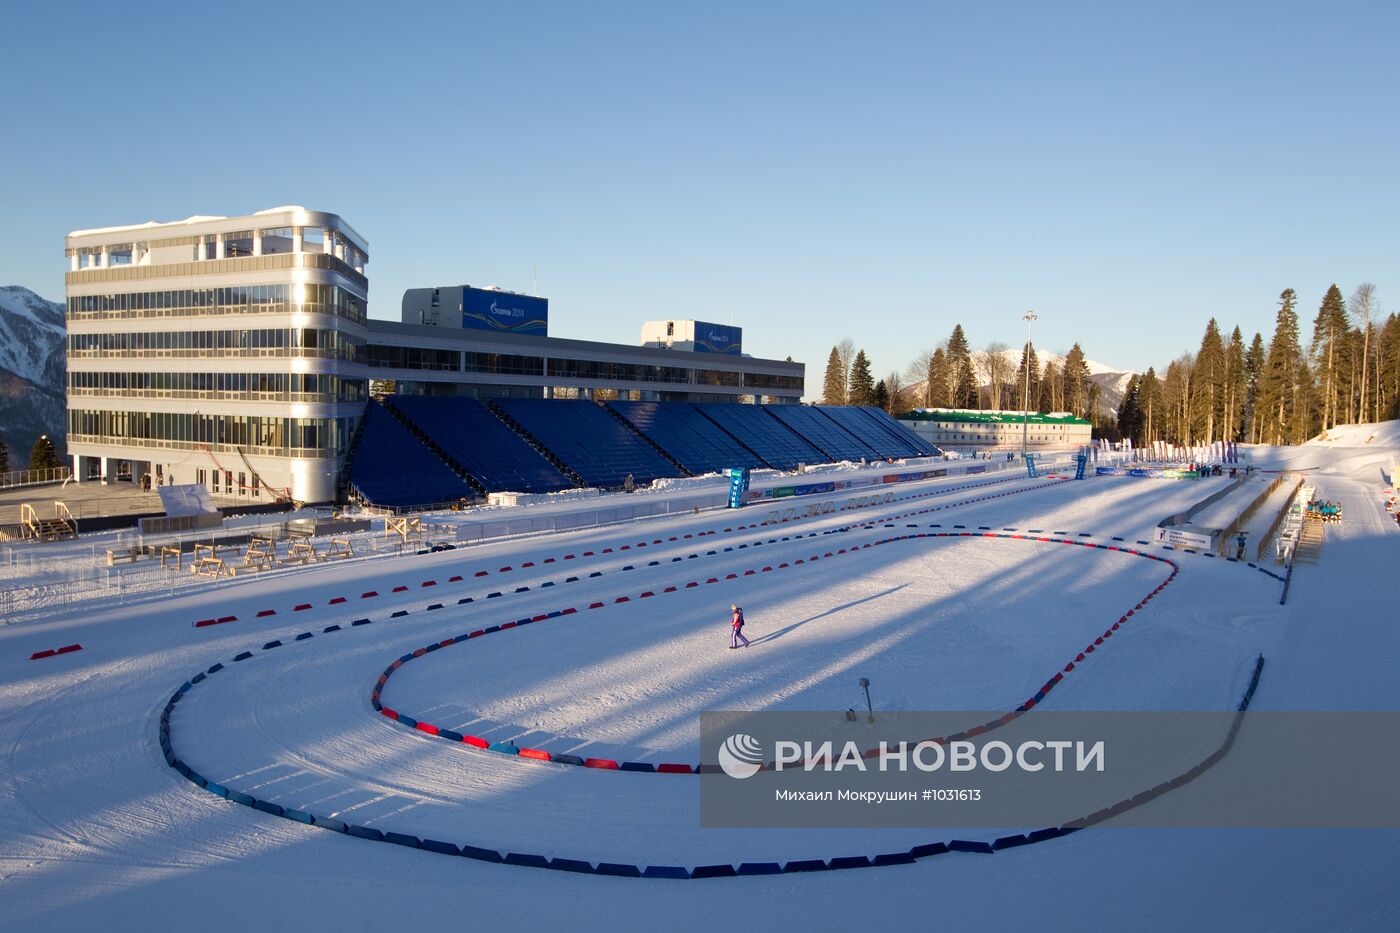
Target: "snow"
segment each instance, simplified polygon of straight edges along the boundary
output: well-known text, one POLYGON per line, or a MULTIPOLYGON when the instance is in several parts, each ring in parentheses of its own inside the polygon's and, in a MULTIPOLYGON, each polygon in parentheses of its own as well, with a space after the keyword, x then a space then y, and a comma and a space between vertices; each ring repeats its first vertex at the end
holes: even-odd
MULTIPOLYGON (((129 606, 109 605, 0 628, 0 895, 13 928, 141 930, 180 923, 205 929, 534 927, 710 929, 735 920, 783 927, 1217 929, 1395 928, 1400 918, 1400 835, 1393 831, 1095 830, 990 857, 950 855, 883 869, 694 882, 631 881, 493 865, 358 840, 278 819, 212 797, 167 768, 156 745, 160 707, 187 676, 247 649, 256 655, 194 688, 174 714, 175 747, 199 771, 265 798, 378 827, 555 856, 680 865, 884 850, 931 838, 927 830, 699 830, 693 778, 586 771, 483 752, 409 730, 374 714, 367 696, 390 659, 473 628, 649 589, 659 594, 454 645, 403 666, 386 688, 385 702, 435 722, 532 744, 660 761, 695 756, 697 711, 710 708, 843 709, 857 702, 856 676, 870 676, 882 709, 1007 708, 1061 667, 1067 654, 1166 575, 1166 565, 1122 553, 1006 539, 950 538, 897 541, 798 566, 793 560, 904 534, 906 524, 1030 529, 1145 541, 1158 520, 1201 499, 1203 485, 1102 477, 1074 483, 1003 474, 991 489, 954 491, 967 476, 898 485, 899 501, 753 529, 734 525, 764 519, 764 508, 683 514, 612 527, 330 566, 129 606), (725 608, 736 599, 747 610, 753 649, 726 651, 725 608), (375 623, 293 643, 292 638, 364 614, 375 623), (255 620, 257 610, 295 601, 317 608, 255 620), (35 662, 28 654, 76 641, 83 651, 35 662), (189 623, 217 612, 240 621, 199 630, 189 623), (665 593, 663 587, 711 577, 724 582, 665 593), (746 578, 743 569, 791 564, 746 578)), ((1347 522, 1330 528, 1318 563, 1297 568, 1285 607, 1277 580, 1242 565, 1175 551, 1182 574, 1102 651, 1077 667, 1044 702, 1051 709, 1222 709, 1236 701, 1255 654, 1268 660, 1255 705, 1264 709, 1396 709, 1400 628, 1392 624, 1400 534, 1379 503, 1379 468, 1400 454, 1393 425, 1332 432, 1348 442, 1251 451, 1263 469, 1309 469, 1321 495, 1345 501, 1347 522)), ((842 505, 861 496, 858 489, 802 500, 842 505)))

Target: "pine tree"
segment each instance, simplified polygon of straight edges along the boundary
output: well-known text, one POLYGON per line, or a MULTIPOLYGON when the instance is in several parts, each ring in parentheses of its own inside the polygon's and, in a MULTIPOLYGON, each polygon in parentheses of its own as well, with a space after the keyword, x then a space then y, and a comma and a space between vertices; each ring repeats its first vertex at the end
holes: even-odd
POLYGON ((1391 314, 1380 332, 1379 340, 1382 348, 1381 364, 1382 368, 1378 376, 1382 376, 1385 395, 1382 405, 1383 417, 1387 419, 1400 418, 1400 315, 1391 314))
POLYGON ((1079 344, 1075 343, 1065 358, 1063 375, 1066 406, 1068 411, 1076 417, 1086 418, 1090 416, 1089 407, 1089 395, 1090 375, 1084 354, 1079 344))
POLYGON ((1130 439, 1135 443, 1140 443, 1143 425, 1143 415, 1139 394, 1141 380, 1139 376, 1133 374, 1126 385, 1117 415, 1117 424, 1120 435, 1130 439))
POLYGON ((1024 403, 1030 410, 1037 410, 1040 394, 1040 382, 1041 378, 1037 356, 1033 345, 1028 342, 1024 347, 1015 377, 1013 386, 1017 407, 1024 403), (1029 392, 1026 391, 1028 368, 1029 370, 1029 392))
POLYGON ((1315 361, 1321 392, 1321 424, 1324 431, 1338 424, 1340 418, 1341 388, 1344 382, 1340 377, 1340 369, 1345 361, 1347 346, 1346 337, 1349 327, 1343 296, 1335 282, 1327 289, 1314 322, 1314 330, 1310 349, 1315 361))
POLYGON ((1360 388, 1358 407, 1358 422, 1374 421, 1377 413, 1373 404, 1368 403, 1368 396, 1374 396, 1371 361, 1374 323, 1378 309, 1376 298, 1376 287, 1370 283, 1362 283, 1355 290, 1349 301, 1350 312, 1357 318, 1362 335, 1360 388))
POLYGON ((1039 411, 1049 413, 1063 411, 1062 398, 1060 387, 1062 383, 1059 370, 1053 360, 1047 363, 1041 376, 1040 387, 1040 401, 1036 407, 1039 411))
POLYGON ((875 384, 873 392, 872 404, 884 411, 889 412, 891 407, 891 396, 886 381, 882 379, 875 384))
POLYGON ((10 469, 8 448, 1 436, 0 438, 0 474, 8 473, 10 469))
POLYGON ((1320 432, 1320 417, 1316 411, 1317 391, 1310 369, 1305 358, 1300 357, 1292 404, 1293 416, 1287 440, 1289 444, 1300 444, 1320 432))
POLYGON ((1275 332, 1268 351, 1260 388, 1260 414, 1266 418, 1262 436, 1265 443, 1282 445, 1293 433, 1293 422, 1301 352, 1299 346, 1298 323, 1295 307, 1296 295, 1293 289, 1285 289, 1280 295, 1275 332))
POLYGON ((929 360, 924 393, 924 407, 948 408, 951 403, 950 368, 947 356, 942 347, 935 349, 929 360))
POLYGON ((979 391, 975 374, 970 348, 962 328, 959 323, 954 329, 948 341, 948 356, 951 369, 951 393, 950 402, 952 408, 975 409, 979 404, 979 391))
POLYGON ((47 435, 41 435, 35 442, 31 450, 30 465, 30 470, 44 470, 55 469, 61 465, 60 459, 54 446, 47 435))
POLYGON ((851 405, 867 406, 874 404, 874 392, 875 388, 869 360, 862 348, 857 353, 851 368, 848 384, 848 400, 851 405))
POLYGON ((1217 435, 1217 426, 1221 417, 1221 400, 1224 394, 1225 374, 1225 351, 1217 323, 1213 317, 1208 324, 1196 357, 1193 375, 1193 392, 1191 414, 1193 436, 1206 445, 1213 443, 1217 435))
POLYGON ((1233 331, 1225 353, 1225 396, 1223 402, 1223 422, 1221 436, 1228 441, 1239 441, 1242 431, 1246 381, 1245 364, 1245 352, 1241 330, 1237 325, 1233 331))
POLYGON ((1259 407, 1259 396, 1266 359, 1261 333, 1256 332, 1245 358, 1245 435, 1250 443, 1260 443, 1263 420, 1260 416, 1259 407))
POLYGON ((1145 446, 1158 440, 1158 425, 1154 419, 1160 409, 1161 401, 1161 387, 1154 368, 1150 367, 1139 382, 1138 393, 1138 405, 1142 414, 1141 445, 1145 446))
POLYGON ((846 404, 847 387, 846 372, 841 360, 838 348, 834 345, 828 358, 823 387, 823 404, 833 406, 846 404))

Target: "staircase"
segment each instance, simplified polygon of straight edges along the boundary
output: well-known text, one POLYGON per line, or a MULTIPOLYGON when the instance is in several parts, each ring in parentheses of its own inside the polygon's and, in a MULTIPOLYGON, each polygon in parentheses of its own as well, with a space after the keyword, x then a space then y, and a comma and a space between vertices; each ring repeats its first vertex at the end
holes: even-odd
POLYGON ((49 542, 77 538, 76 521, 71 512, 63 502, 54 501, 54 518, 41 518, 32 505, 26 504, 21 505, 21 516, 22 536, 44 542, 49 542))
POLYGON ((387 397, 380 402, 386 410, 441 460, 464 482, 471 487, 478 497, 483 499, 487 497, 488 492, 483 485, 429 436, 401 411, 391 403, 391 397, 387 397))
POLYGON ((667 451, 641 431, 618 412, 601 400, 594 400, 599 406, 621 424, 624 428, 644 442, 669 463, 673 465, 685 477, 692 477, 696 474, 689 470, 667 451))
POLYGON ((483 400, 483 404, 494 415, 573 482, 578 488, 586 488, 591 485, 538 440, 494 401, 490 400, 483 400))
POLYGON ((342 462, 336 485, 336 501, 340 503, 349 503, 352 487, 350 482, 351 468, 364 427, 365 419, 363 414, 359 419, 348 445, 346 455, 342 462))
POLYGON ((1310 520, 1303 523, 1294 557, 1294 563, 1318 563, 1325 535, 1323 522, 1310 520))

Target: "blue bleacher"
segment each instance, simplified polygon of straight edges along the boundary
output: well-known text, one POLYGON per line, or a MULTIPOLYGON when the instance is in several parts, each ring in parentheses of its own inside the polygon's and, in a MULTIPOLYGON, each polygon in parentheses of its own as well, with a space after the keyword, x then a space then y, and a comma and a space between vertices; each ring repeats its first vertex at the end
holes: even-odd
POLYGON ((693 405, 696 409, 727 432, 773 467, 782 470, 793 470, 798 463, 816 464, 826 462, 828 458, 819 450, 756 405, 712 403, 693 405))
POLYGON ((451 469, 378 402, 372 400, 367 404, 363 425, 350 469, 350 483, 370 502, 379 506, 402 507, 434 505, 477 496, 475 491, 455 474, 451 469))
POLYGON ((644 485, 659 477, 676 477, 680 471, 610 413, 592 401, 547 399, 501 399, 495 403, 552 453, 591 486, 613 488, 622 486, 629 474, 637 485, 644 485))
POLYGON ((552 492, 574 487, 574 483, 480 402, 472 398, 449 396, 392 396, 389 403, 410 420, 489 492, 552 492))
POLYGON ((871 406, 860 406, 858 410, 864 412, 888 435, 901 444, 912 445, 916 456, 937 456, 941 454, 940 450, 920 437, 913 431, 901 424, 883 409, 871 406))
POLYGON ((879 458, 878 452, 866 443, 811 407, 798 405, 772 405, 763 407, 765 411, 828 455, 827 459, 834 461, 879 458))
POLYGON ((911 442, 888 433, 884 428, 858 407, 844 406, 819 406, 817 410, 850 432, 858 436, 866 443, 875 449, 880 458, 902 458, 916 455, 916 449, 911 442))
POLYGON ((621 415, 641 433, 696 475, 718 471, 731 467, 766 468, 765 462, 688 404, 635 401, 611 401, 606 405, 621 415))

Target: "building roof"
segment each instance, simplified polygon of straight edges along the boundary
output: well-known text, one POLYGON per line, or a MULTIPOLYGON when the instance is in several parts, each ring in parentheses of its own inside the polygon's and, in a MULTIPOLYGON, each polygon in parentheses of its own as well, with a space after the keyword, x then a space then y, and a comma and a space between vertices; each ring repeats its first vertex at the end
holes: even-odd
POLYGON ((1088 420, 1076 417, 1068 413, 1031 413, 1028 418, 1021 411, 985 411, 954 409, 924 409, 920 408, 899 416, 900 421, 929 421, 974 424, 1002 424, 1019 425, 1025 422, 1038 425, 1091 425, 1088 420))

